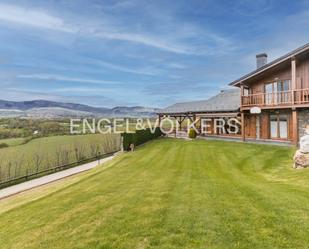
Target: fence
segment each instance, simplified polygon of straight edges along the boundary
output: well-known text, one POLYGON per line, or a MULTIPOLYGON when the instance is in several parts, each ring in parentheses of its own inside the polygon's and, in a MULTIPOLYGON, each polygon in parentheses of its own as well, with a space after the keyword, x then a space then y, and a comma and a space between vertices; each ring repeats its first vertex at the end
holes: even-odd
POLYGON ((66 169, 70 168, 89 162, 102 159, 112 155, 119 151, 115 151, 100 155, 99 155, 95 157, 88 158, 70 163, 68 164, 58 166, 42 170, 36 172, 32 172, 23 176, 22 176, 4 181, 0 182, 0 189, 6 187, 32 179, 45 175, 66 169))
POLYGON ((120 150, 121 148, 121 138, 120 134, 112 134, 100 135, 83 136, 57 137, 45 138, 39 139, 28 144, 14 147, 4 148, 0 150, 0 188, 9 185, 20 182, 43 175, 78 165, 85 162, 89 162, 100 158, 120 150))

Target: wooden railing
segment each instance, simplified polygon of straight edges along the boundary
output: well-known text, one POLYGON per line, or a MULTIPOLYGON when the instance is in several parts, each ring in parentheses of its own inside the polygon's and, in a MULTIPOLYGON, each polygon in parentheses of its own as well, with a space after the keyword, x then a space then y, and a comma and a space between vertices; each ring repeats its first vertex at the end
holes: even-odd
POLYGON ((294 93, 294 103, 297 104, 304 104, 309 103, 309 89, 298 89, 300 90, 295 90, 294 93))
POLYGON ((287 106, 295 104, 305 104, 309 103, 309 89, 298 89, 296 90, 284 91, 269 93, 263 93, 253 94, 241 97, 241 103, 242 107, 259 106, 287 106))

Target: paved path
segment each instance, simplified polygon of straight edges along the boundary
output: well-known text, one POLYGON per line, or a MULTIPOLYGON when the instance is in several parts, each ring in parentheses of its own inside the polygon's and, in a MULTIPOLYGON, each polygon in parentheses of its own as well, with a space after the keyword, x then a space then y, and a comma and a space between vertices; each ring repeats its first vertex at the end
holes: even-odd
MULTIPOLYGON (((0 200, 2 199, 33 188, 53 182, 64 178, 70 176, 89 170, 97 166, 98 166, 98 161, 88 163, 55 173, 38 178, 21 183, 10 187, 5 188, 0 190, 0 200)), ((115 155, 113 155, 102 159, 100 159, 100 164, 102 164, 113 159, 115 155)))

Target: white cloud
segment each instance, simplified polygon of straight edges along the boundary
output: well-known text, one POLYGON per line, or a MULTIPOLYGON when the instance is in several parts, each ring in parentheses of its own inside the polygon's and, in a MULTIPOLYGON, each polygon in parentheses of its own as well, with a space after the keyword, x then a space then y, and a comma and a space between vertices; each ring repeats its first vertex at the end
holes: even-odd
POLYGON ((174 41, 169 41, 161 38, 150 36, 152 35, 134 33, 114 32, 108 32, 98 31, 94 33, 94 35, 101 38, 108 39, 123 41, 132 42, 142 44, 148 46, 154 47, 159 49, 171 52, 182 54, 196 54, 196 51, 193 49, 184 45, 180 45, 178 44, 174 41))
POLYGON ((127 29, 128 25, 115 25, 114 20, 111 18, 104 17, 104 21, 83 20, 81 17, 75 18, 75 24, 71 24, 69 20, 53 15, 42 9, 37 9, 27 8, 19 6, 6 4, 0 4, 0 22, 8 22, 17 25, 21 25, 40 29, 64 32, 66 33, 82 35, 82 36, 121 41, 139 44, 170 52, 181 54, 201 54, 194 48, 178 42, 175 38, 169 38, 166 34, 158 35, 148 34, 144 32, 139 32, 123 31, 127 29))
MULTIPOLYGON (((18 6, 5 4, 0 4, 0 20, 17 24, 21 25, 58 31, 71 33, 75 33, 79 32, 79 34, 89 35, 88 33, 91 29, 84 28, 79 30, 75 28, 69 24, 63 19, 52 15, 43 10, 34 10, 27 8, 23 8, 18 6)), ((164 39, 160 39, 143 34, 133 33, 126 33, 118 31, 99 31, 95 28, 93 33, 92 31, 90 35, 101 38, 108 39, 124 41, 137 43, 153 47, 172 52, 179 53, 191 53, 190 49, 183 46, 178 45, 164 41, 164 39)), ((117 27, 113 27, 114 30, 118 28, 117 27)))
POLYGON ((80 93, 84 94, 86 93, 97 94, 106 93, 115 92, 119 91, 116 89, 96 88, 90 87, 92 88, 82 87, 68 87, 64 88, 59 88, 50 90, 51 93, 62 93, 69 92, 70 94, 75 93, 80 93))
POLYGON ((42 10, 34 10, 13 5, 4 4, 0 4, 0 20, 17 24, 35 27, 61 31, 66 32, 77 32, 77 30, 72 28, 73 27, 68 27, 62 19, 54 16, 42 10))
POLYGON ((121 82, 112 81, 108 80, 87 79, 82 78, 70 77, 60 75, 42 74, 33 74, 29 75, 18 75, 17 78, 26 79, 48 80, 60 81, 77 82, 81 83, 100 84, 121 84, 121 82))
POLYGON ((136 69, 130 68, 123 66, 117 65, 112 63, 101 61, 95 61, 94 63, 98 65, 100 65, 106 68, 107 68, 119 71, 136 74, 149 75, 156 75, 160 73, 160 70, 153 68, 146 68, 148 67, 142 68, 138 68, 136 69))

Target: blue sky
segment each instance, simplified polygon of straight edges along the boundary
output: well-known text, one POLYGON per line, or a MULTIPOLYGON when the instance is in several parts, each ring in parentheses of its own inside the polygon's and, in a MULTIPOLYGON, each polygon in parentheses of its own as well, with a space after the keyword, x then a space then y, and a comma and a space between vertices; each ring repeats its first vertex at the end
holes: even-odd
POLYGON ((99 0, 36 0, 0 0, 0 75, 1 99, 12 100, 25 100, 42 99, 82 103, 97 106, 139 105, 157 107, 163 107, 175 102, 205 99, 222 89, 227 88, 227 84, 243 74, 255 69, 255 53, 266 52, 271 60, 304 44, 309 42, 309 1, 240 0, 236 1, 204 0, 177 1, 159 0, 154 1, 140 0, 107 1, 99 0))

